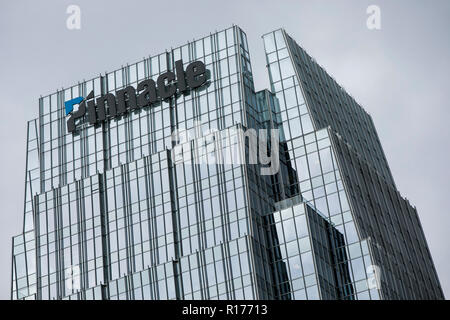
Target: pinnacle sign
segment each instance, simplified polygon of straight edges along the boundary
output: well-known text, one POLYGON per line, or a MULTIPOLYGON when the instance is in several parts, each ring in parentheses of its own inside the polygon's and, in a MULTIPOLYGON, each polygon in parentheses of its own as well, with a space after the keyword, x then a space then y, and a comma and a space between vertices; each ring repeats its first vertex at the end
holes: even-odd
POLYGON ((108 93, 94 100, 94 93, 92 90, 86 98, 79 97, 65 102, 65 107, 66 115, 71 114, 67 122, 68 133, 74 132, 76 128, 75 124, 75 120, 82 118, 87 113, 87 118, 90 124, 94 125, 111 118, 121 116, 129 110, 134 110, 151 105, 161 100, 166 100, 178 94, 187 93, 190 89, 194 89, 202 86, 207 81, 206 71, 207 71, 203 62, 199 61, 191 62, 184 71, 182 59, 175 62, 175 68, 174 72, 169 71, 161 74, 157 79, 156 83, 151 79, 146 79, 138 83, 136 90, 132 85, 117 91, 116 94, 108 93), (78 110, 73 112, 75 103, 79 105, 78 110))

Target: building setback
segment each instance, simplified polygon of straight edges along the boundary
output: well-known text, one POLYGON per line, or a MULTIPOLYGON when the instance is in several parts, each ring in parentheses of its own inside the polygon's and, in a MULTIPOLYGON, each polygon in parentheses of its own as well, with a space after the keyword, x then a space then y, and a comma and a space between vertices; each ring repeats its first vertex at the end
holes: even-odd
POLYGON ((386 299, 445 299, 416 210, 397 190, 372 119, 284 30, 276 30, 263 36, 271 90, 255 91, 246 34, 238 27, 234 26, 39 99, 39 117, 28 122, 28 132, 23 233, 13 238, 11 299, 386 299), (263 174, 266 165, 247 161, 260 149, 251 145, 250 129, 261 132, 279 129, 279 140, 267 147, 276 146, 279 169, 272 175, 263 174), (241 161, 218 161, 234 150, 241 161), (65 103, 72 100, 80 104, 73 113, 65 103), (133 100, 134 92, 148 89, 149 95, 144 94, 133 100), (114 107, 114 95, 121 98, 121 110, 114 107), (68 119, 75 114, 77 119, 67 127, 68 119), (176 130, 182 133, 174 140, 172 133, 176 130), (156 78, 158 94, 166 99, 156 98, 156 78), (187 82, 182 74, 189 72, 187 82))

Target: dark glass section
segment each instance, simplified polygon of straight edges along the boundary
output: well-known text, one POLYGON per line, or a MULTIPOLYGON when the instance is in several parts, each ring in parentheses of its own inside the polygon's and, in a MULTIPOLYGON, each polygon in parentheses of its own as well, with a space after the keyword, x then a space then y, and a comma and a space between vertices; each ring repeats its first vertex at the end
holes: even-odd
POLYGON ((369 165, 341 138, 334 134, 333 139, 342 169, 355 210, 361 237, 370 238, 376 263, 382 267, 383 273, 381 280, 383 291, 387 299, 407 299, 411 300, 432 299, 440 299, 444 297, 434 265, 416 209, 407 200, 403 198, 393 185, 387 183, 383 177, 369 165))
MULTIPOLYGON (((280 102, 280 114, 292 165, 297 173, 301 196, 312 203, 317 210, 325 215, 333 226, 342 236, 336 248, 331 247, 332 255, 342 260, 322 259, 322 263, 316 263, 316 267, 328 265, 324 261, 333 261, 337 285, 334 290, 330 281, 321 279, 322 297, 345 299, 438 299, 444 298, 416 210, 397 190, 371 117, 364 110, 336 81, 283 30, 277 30, 263 36, 272 90, 280 102), (337 189, 332 182, 335 178, 338 182, 337 189)), ((318 228, 312 237, 322 234, 318 228)))

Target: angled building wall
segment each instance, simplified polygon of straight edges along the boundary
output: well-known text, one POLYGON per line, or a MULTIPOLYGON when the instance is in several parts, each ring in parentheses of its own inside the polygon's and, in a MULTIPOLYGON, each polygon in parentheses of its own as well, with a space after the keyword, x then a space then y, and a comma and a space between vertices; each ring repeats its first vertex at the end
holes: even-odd
POLYGON ((397 190, 371 117, 314 61, 285 31, 281 29, 263 36, 271 85, 280 103, 280 110, 288 151, 293 162, 293 167, 299 175, 300 194, 329 218, 345 237, 345 245, 352 272, 352 282, 356 292, 348 295, 359 298, 392 299, 444 299, 443 294, 415 208, 402 198, 397 190), (325 140, 330 149, 324 149, 311 143, 319 136, 325 140), (327 182, 335 177, 339 182, 337 188, 327 182), (326 172, 335 169, 334 177, 326 172), (375 273, 377 282, 372 281, 375 273))

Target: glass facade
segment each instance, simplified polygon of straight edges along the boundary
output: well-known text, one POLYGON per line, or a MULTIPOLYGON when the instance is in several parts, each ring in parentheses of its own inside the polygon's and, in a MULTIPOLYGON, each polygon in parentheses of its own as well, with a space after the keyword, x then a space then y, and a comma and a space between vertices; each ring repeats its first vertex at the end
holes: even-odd
POLYGON ((397 191, 371 117, 325 73, 283 29, 263 35, 271 89, 255 92, 246 35, 238 26, 224 30, 39 99, 39 117, 28 122, 28 131, 23 233, 13 238, 11 299, 440 299, 443 295, 416 211, 397 191), (82 120, 75 135, 67 132, 64 102, 91 92, 100 97, 174 69, 181 58, 185 66, 194 61, 202 61, 209 73, 206 85, 93 126, 82 120), (259 132, 280 131, 276 143, 280 169, 270 175, 261 174, 264 165, 248 161, 256 151, 248 134, 251 129, 259 132), (174 131, 182 133, 174 140, 174 131))

